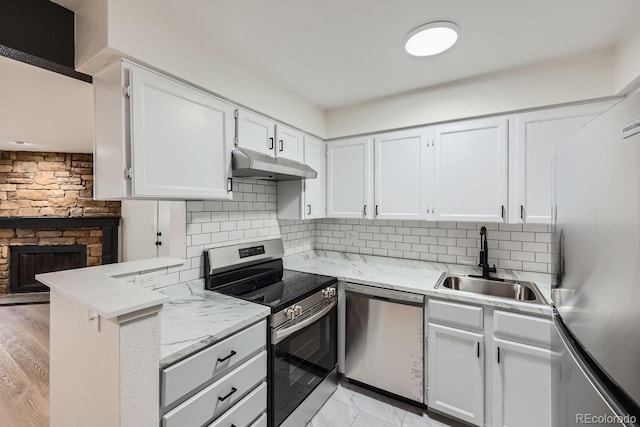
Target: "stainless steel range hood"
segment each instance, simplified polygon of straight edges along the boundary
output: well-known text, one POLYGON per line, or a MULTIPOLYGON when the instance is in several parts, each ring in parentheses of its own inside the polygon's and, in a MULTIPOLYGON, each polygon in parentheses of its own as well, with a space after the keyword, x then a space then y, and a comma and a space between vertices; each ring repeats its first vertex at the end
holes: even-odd
POLYGON ((266 179, 278 181, 310 179, 315 179, 317 176, 317 172, 305 164, 286 159, 272 157, 265 154, 242 148, 237 148, 232 151, 232 175, 235 177, 248 177, 256 179, 266 179))

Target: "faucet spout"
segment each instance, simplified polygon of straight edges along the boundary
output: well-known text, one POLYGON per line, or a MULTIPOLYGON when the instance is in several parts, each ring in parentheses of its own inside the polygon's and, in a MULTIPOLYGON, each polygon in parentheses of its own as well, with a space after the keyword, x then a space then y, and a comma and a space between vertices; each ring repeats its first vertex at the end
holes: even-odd
POLYGON ((481 249, 479 255, 479 262, 478 266, 482 268, 482 277, 486 279, 490 279, 490 273, 495 273, 496 269, 495 264, 490 268, 489 263, 487 237, 487 230, 485 226, 482 226, 480 230, 480 245, 481 249))

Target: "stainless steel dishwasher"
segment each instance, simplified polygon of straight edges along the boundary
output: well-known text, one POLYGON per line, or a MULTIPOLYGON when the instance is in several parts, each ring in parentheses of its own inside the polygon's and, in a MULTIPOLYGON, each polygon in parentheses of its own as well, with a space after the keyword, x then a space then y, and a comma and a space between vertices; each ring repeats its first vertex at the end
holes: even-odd
POLYGON ((351 380, 380 389, 413 401, 424 403, 424 296, 405 292, 347 283, 346 292, 345 376, 351 380))

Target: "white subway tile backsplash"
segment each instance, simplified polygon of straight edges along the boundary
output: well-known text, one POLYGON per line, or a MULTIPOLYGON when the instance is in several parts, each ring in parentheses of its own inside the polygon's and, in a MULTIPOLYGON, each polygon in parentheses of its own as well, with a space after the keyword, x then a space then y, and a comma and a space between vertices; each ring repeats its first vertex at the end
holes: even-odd
POLYGON ((182 277, 202 277, 202 251, 207 248, 281 237, 287 254, 293 254, 315 249, 356 253, 420 260, 474 265, 478 264, 479 240, 479 228, 484 225, 489 231, 490 263, 495 263, 498 267, 520 270, 548 272, 551 261, 549 226, 532 224, 497 224, 493 223, 412 221, 407 220, 328 219, 314 220, 278 220, 276 210, 276 183, 243 178, 234 180, 234 201, 215 202, 187 201, 187 257, 191 259, 179 271, 182 277))
POLYGON ((530 242, 535 241, 535 233, 529 232, 512 232, 511 235, 511 240, 518 241, 526 241, 530 242))
POLYGON ((537 252, 546 253, 548 249, 546 248, 548 248, 546 243, 528 242, 523 242, 522 245, 522 250, 528 252, 537 252))
POLYGON ((501 268, 505 269, 522 270, 522 261, 517 261, 500 259, 498 262, 498 267, 501 268))
POLYGON ((523 243, 518 241, 499 241, 498 244, 498 248, 504 250, 522 251, 523 249, 523 243))
POLYGON ((521 261, 526 261, 531 262, 535 261, 535 254, 531 252, 524 252, 512 251, 511 254, 511 258, 512 260, 521 261))

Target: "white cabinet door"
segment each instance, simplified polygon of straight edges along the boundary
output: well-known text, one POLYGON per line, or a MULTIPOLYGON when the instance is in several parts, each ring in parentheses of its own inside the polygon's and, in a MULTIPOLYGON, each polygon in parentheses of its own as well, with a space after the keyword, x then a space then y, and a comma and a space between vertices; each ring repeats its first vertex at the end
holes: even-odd
POLYGON ((326 215, 326 145, 324 141, 310 136, 304 136, 304 162, 318 173, 316 179, 308 179, 303 181, 304 189, 304 211, 303 215, 304 219, 311 219, 324 218, 326 215))
POLYGON ((530 427, 549 426, 553 425, 551 412, 552 362, 555 353, 543 348, 494 338, 496 359, 493 371, 493 411, 494 421, 493 425, 501 427, 530 427))
POLYGON ((304 163, 314 169, 317 173, 317 177, 313 179, 282 181, 277 182, 277 215, 279 219, 292 219, 296 220, 326 218, 326 143, 319 139, 306 135, 304 135, 304 163))
POLYGON ((228 189, 228 179, 231 173, 230 146, 233 136, 233 107, 205 93, 163 76, 139 67, 131 67, 130 79, 131 97, 132 196, 143 198, 210 199, 231 199, 231 193, 228 189))
POLYGON ((432 193, 433 184, 432 179, 432 169, 429 163, 428 147, 431 143, 433 132, 429 127, 390 133, 374 136, 375 154, 374 158, 375 172, 375 205, 374 214, 377 219, 427 219, 429 215, 429 198, 432 193))
POLYGON ((304 152, 304 136, 302 132, 293 129, 281 124, 277 124, 275 128, 277 145, 277 151, 276 156, 299 162, 303 162, 304 152))
POLYGON ((242 109, 237 109, 237 126, 236 143, 238 147, 244 148, 272 156, 276 156, 275 131, 275 122, 262 116, 256 114, 242 109))
POLYGON ((480 426, 484 424, 484 335, 430 323, 428 323, 428 406, 432 408, 460 419, 472 424, 480 426))
POLYGON ((164 256, 169 257, 186 258, 186 203, 182 201, 122 200, 121 205, 122 261, 130 261, 164 256))
POLYGON ((515 135, 510 140, 510 154, 512 169, 510 173, 510 222, 551 224, 552 188, 552 156, 559 145, 584 125, 613 104, 612 102, 601 103, 541 111, 517 115, 515 119, 515 135))
POLYGON ((434 206, 436 219, 446 221, 469 221, 502 222, 506 219, 507 185, 507 141, 508 121, 503 118, 491 118, 435 127, 435 202, 434 206))
POLYGON ((327 201, 328 217, 347 218, 373 218, 373 194, 372 187, 373 181, 372 176, 373 172, 372 141, 370 137, 360 137, 331 142, 327 143, 327 201))

